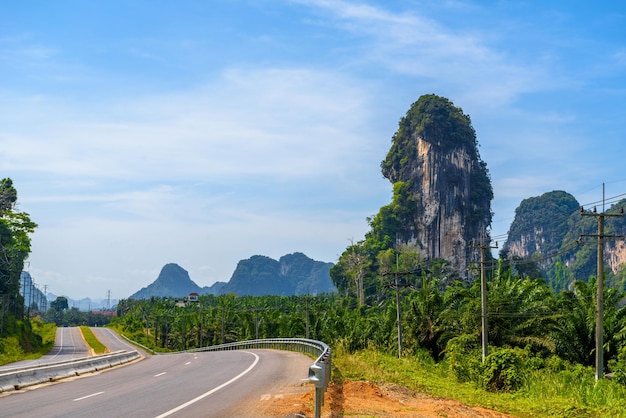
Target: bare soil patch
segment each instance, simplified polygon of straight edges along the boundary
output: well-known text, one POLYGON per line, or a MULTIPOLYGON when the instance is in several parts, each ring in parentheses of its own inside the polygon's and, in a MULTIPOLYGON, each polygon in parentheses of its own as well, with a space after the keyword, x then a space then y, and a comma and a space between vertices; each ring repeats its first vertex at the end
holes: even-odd
MULTIPOLYGON (((336 385, 331 383, 325 397, 325 401, 322 411, 322 417, 326 418, 347 417, 363 418, 368 417, 378 417, 385 418, 389 417, 448 418, 512 418, 512 416, 479 407, 472 407, 455 400, 438 398, 415 392, 405 387, 387 383, 376 383, 369 381, 346 381, 341 385, 336 385)), ((280 397, 259 405, 258 416, 271 417, 314 417, 314 389, 311 385, 309 390, 304 392, 285 393, 280 397)))

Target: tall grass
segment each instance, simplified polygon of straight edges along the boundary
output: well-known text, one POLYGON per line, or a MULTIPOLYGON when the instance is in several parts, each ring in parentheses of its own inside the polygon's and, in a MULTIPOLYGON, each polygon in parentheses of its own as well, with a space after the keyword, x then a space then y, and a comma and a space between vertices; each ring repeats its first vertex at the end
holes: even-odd
POLYGON ((88 345, 89 345, 96 355, 99 354, 103 354, 107 352, 107 347, 102 344, 93 333, 91 329, 87 326, 80 326, 81 334, 82 332, 83 337, 88 345))
POLYGON ((401 385, 432 396, 455 399, 471 406, 480 406, 519 417, 626 417, 626 387, 607 379, 596 382, 592 369, 579 366, 566 365, 560 370, 554 370, 547 367, 525 373, 523 386, 515 392, 487 392, 477 382, 459 383, 446 362, 436 363, 426 354, 408 355, 402 358, 370 349, 349 353, 339 345, 333 350, 334 379, 339 382, 345 379, 356 380, 386 381, 401 385))

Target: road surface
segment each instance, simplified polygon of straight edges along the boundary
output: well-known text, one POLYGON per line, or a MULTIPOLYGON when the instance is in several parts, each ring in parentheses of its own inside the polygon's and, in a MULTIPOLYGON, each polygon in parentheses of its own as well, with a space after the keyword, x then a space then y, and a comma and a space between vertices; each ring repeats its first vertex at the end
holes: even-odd
MULTIPOLYGON (((0 394, 0 416, 21 417, 131 417, 135 418, 194 417, 262 417, 256 411, 260 403, 267 402, 288 392, 299 391, 307 387, 308 368, 313 360, 302 354, 273 350, 255 350, 189 353, 148 356, 143 360, 129 365, 28 389, 0 394)), ((98 337, 112 351, 132 348, 114 333, 107 329, 92 328, 98 337)), ((62 335, 64 343, 56 354, 51 353, 54 359, 80 351, 81 342, 76 350, 70 349, 67 343, 71 333, 62 335)))
POLYGON ((108 348, 109 352, 112 352, 120 350, 132 351, 138 348, 125 340, 121 339, 119 335, 115 332, 108 328, 96 327, 92 327, 90 328, 98 340, 104 345, 108 348))
POLYGON ((301 354, 270 350, 239 350, 233 351, 177 354, 152 356, 133 364, 97 374, 69 381, 64 381, 36 389, 19 391, 0 396, 0 411, 2 416, 19 417, 140 417, 161 418, 168 416, 177 417, 257 417, 253 411, 257 402, 267 402, 279 396, 287 389, 305 384, 311 359, 301 354))
POLYGON ((82 337, 78 327, 59 327, 56 331, 54 346, 49 353, 35 360, 28 360, 7 364, 0 367, 0 371, 19 367, 27 367, 81 358, 89 356, 89 351, 82 337))

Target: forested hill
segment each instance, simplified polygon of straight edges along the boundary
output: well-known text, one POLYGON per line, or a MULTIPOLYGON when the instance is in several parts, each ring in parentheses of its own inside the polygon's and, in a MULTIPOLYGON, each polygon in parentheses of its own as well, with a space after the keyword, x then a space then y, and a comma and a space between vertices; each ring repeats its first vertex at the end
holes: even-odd
MULTIPOLYGON (((597 275, 597 239, 592 236, 598 232, 598 221, 592 207, 586 208, 584 216, 581 212, 579 202, 569 193, 562 191, 552 191, 539 196, 526 199, 521 202, 515 213, 515 217, 500 255, 501 259, 509 261, 519 273, 523 275, 544 277, 554 290, 568 289, 575 280, 587 281, 597 275)), ((604 250, 604 263, 607 267, 605 271, 608 286, 626 290, 626 243, 619 239, 606 239, 604 250)), ((607 216, 605 220, 605 235, 626 235, 626 220, 623 216, 607 216)), ((626 199, 610 202, 605 209, 607 214, 618 215, 626 205, 626 199)), ((596 214, 602 212, 602 207, 596 209, 596 214)))
POLYGON ((164 266, 156 280, 154 282, 131 295, 129 299, 148 299, 152 297, 185 297, 194 292, 199 294, 203 289, 195 283, 189 276, 188 272, 178 265, 174 263, 169 263, 164 266))
POLYGON ((330 276, 331 263, 312 260, 302 253, 294 253, 280 257, 278 261, 265 256, 257 255, 245 260, 240 261, 229 282, 222 286, 219 293, 234 293, 240 295, 251 295, 255 296, 266 295, 298 295, 326 293, 331 293, 336 290, 331 281, 330 276))
POLYGON ((301 253, 294 253, 280 257, 278 261, 262 255, 255 255, 250 258, 239 262, 229 282, 218 282, 209 287, 200 287, 191 279, 187 271, 175 263, 166 264, 154 282, 130 296, 129 299, 147 299, 153 297, 185 297, 192 293, 217 295, 231 293, 239 295, 280 295, 285 296, 309 294, 332 293, 335 289, 331 282, 329 270, 334 264, 314 260, 301 253))

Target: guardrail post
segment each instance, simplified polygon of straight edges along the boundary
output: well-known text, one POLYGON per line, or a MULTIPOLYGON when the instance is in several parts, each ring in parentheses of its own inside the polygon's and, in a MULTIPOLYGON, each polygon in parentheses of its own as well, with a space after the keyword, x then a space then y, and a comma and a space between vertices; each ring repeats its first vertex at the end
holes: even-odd
POLYGON ((324 389, 325 378, 324 373, 324 367, 323 363, 319 364, 316 362, 311 365, 309 369, 309 379, 315 386, 315 397, 314 418, 320 418, 321 414, 321 406, 323 405, 324 389))

